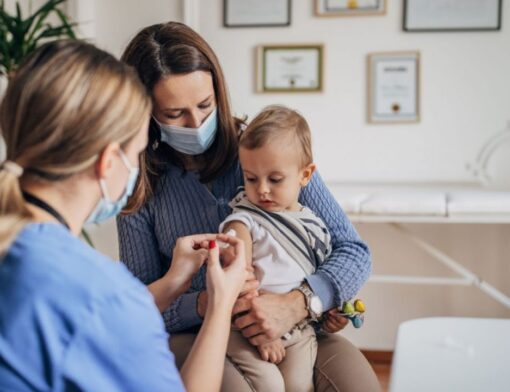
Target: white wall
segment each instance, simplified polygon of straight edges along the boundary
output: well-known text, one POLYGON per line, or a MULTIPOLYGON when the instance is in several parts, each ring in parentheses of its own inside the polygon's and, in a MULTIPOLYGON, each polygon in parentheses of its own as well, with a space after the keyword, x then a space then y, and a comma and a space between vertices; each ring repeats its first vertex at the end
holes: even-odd
POLYGON ((139 30, 152 24, 182 19, 182 0, 152 0, 148 1, 140 0, 69 0, 68 6, 69 12, 80 24, 83 37, 90 38, 95 44, 119 57, 130 40, 139 30))
POLYGON ((342 181, 457 181, 470 180, 465 168, 465 162, 474 157, 479 146, 487 136, 504 128, 510 117, 510 27, 510 7, 503 6, 503 29, 497 32, 431 33, 403 33, 402 28, 402 0, 388 0, 386 16, 322 18, 313 15, 313 1, 293 0, 291 27, 234 29, 222 27, 222 0, 201 1, 200 18, 201 33, 216 51, 222 63, 230 88, 235 113, 253 115, 264 106, 273 103, 283 103, 299 110, 308 118, 314 137, 315 158, 321 172, 327 180, 342 181), (422 119, 419 124, 372 125, 366 124, 366 56, 368 52, 418 50, 421 54, 421 107, 422 119), (276 43, 323 43, 325 47, 325 87, 323 93, 265 94, 254 94, 254 49, 257 45, 276 43))

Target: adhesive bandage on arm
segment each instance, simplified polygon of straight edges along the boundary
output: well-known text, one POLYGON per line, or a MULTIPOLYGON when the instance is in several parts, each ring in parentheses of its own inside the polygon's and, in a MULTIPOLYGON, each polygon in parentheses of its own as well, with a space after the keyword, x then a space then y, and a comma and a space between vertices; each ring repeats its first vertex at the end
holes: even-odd
MULTIPOLYGON (((225 234, 234 237, 236 237, 237 232, 233 229, 229 229, 225 234)), ((229 244, 221 241, 218 241, 218 244, 220 248, 226 248, 230 246, 229 244)))

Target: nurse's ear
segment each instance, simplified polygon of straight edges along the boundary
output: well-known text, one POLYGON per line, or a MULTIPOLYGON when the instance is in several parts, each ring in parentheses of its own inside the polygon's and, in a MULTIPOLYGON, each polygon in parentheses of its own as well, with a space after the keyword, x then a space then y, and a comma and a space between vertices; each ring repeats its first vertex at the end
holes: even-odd
POLYGON ((107 145, 99 155, 95 165, 95 173, 98 178, 107 178, 113 174, 114 165, 115 159, 119 154, 120 146, 118 142, 114 142, 107 145))

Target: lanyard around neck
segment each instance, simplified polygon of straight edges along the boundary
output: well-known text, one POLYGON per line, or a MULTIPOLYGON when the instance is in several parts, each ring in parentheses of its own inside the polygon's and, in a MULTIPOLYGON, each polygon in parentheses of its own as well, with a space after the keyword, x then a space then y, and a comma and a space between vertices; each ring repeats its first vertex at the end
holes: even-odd
POLYGON ((54 208, 39 198, 32 194, 25 191, 23 191, 23 196, 26 202, 36 206, 44 210, 51 215, 63 225, 70 230, 70 228, 68 224, 61 214, 57 212, 54 208))

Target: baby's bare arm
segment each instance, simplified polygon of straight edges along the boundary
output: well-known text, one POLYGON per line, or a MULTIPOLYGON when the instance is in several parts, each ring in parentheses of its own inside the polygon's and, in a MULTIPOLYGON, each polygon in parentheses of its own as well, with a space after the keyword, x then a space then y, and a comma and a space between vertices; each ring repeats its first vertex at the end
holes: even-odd
MULTIPOLYGON (((234 235, 244 241, 245 245, 246 262, 248 267, 252 268, 252 253, 253 243, 250 231, 245 224, 239 221, 233 221, 226 223, 223 229, 223 232, 226 233, 231 230, 234 230, 236 234, 234 235)), ((221 254, 225 253, 224 262, 229 262, 225 259, 228 258, 228 250, 227 249, 226 251, 221 254)))

